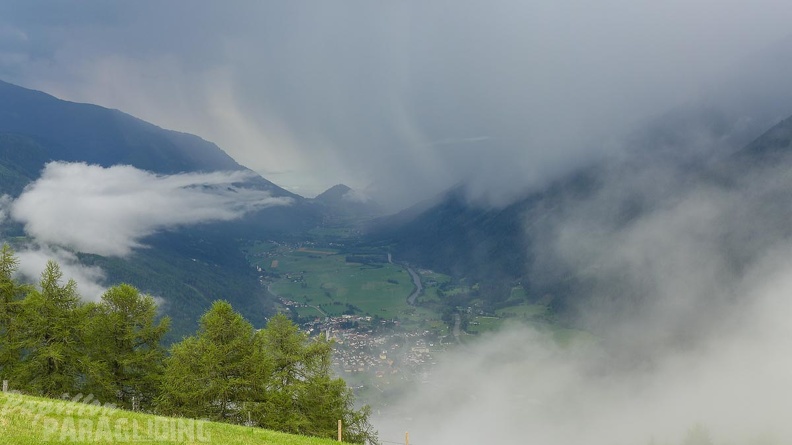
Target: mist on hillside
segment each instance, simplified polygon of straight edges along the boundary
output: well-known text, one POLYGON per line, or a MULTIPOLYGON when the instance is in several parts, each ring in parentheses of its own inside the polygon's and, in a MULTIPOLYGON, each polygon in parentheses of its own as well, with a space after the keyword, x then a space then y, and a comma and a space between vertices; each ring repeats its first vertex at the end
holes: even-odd
POLYGON ((384 438, 402 437, 408 429, 415 444, 537 443, 550 445, 587 444, 768 444, 792 442, 792 427, 787 419, 792 408, 792 325, 789 320, 792 309, 792 244, 789 157, 750 164, 722 156, 706 158, 704 173, 691 171, 689 159, 652 157, 636 154, 602 168, 600 185, 590 195, 565 199, 539 223, 524 227, 537 242, 532 248, 535 260, 525 268, 531 274, 566 284, 580 299, 567 308, 569 323, 591 333, 575 335, 570 343, 556 342, 552 333, 518 325, 477 339, 441 357, 429 380, 402 397, 396 405, 380 413, 375 423, 384 438))
POLYGON ((76 252, 117 257, 129 257, 136 251, 149 248, 143 240, 150 235, 215 221, 232 221, 261 208, 290 205, 293 200, 283 197, 274 197, 266 191, 235 187, 233 183, 250 178, 251 172, 224 172, 158 175, 129 166, 115 166, 108 168, 80 163, 50 162, 44 168, 40 178, 26 187, 20 196, 13 199, 7 195, 0 196, 0 221, 20 224, 28 238, 24 243, 17 242, 20 275, 25 281, 36 282, 48 260, 55 260, 61 267, 66 277, 75 280, 82 296, 87 300, 97 300, 106 291, 106 274, 99 266, 82 264, 76 252))

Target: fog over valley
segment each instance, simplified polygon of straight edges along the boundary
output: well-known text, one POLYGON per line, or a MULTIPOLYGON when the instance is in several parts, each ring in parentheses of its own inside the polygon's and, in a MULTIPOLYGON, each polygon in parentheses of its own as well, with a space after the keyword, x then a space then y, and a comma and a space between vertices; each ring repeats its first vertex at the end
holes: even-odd
POLYGON ((34 2, 10 0, 0 3, 0 237, 15 249, 20 280, 35 284, 52 258, 76 284, 82 300, 96 302, 118 283, 130 283, 156 298, 158 313, 174 319, 169 345, 196 332, 201 314, 222 298, 259 330, 281 312, 314 338, 329 337, 336 341, 331 368, 371 410, 371 423, 384 443, 402 442, 408 430, 412 444, 792 444, 792 224, 792 4, 768 0, 752 2, 695 0, 654 3, 607 0, 593 4, 539 1, 253 2, 34 2))
MULTIPOLYGON (((525 228, 536 242, 534 259, 527 277, 561 287, 557 299, 570 294, 578 297, 567 304, 575 325, 584 327, 596 337, 582 337, 562 347, 548 333, 517 326, 441 357, 441 364, 432 377, 381 418, 381 428, 393 436, 407 420, 433 443, 479 443, 486 440, 509 442, 524 440, 551 443, 786 443, 791 436, 785 422, 790 396, 789 292, 790 254, 788 153, 775 164, 752 166, 743 158, 717 162, 704 174, 691 174, 688 164, 627 162, 631 169, 616 167, 599 175, 595 191, 561 200, 557 207, 543 210, 543 219, 525 228), (704 433, 713 441, 697 442, 704 433)), ((789 124, 783 130, 789 143, 789 124)))

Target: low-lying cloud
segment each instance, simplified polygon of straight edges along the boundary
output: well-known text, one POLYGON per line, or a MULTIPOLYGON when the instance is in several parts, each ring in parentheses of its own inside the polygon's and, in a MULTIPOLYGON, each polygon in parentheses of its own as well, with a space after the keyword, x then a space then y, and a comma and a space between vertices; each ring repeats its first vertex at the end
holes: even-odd
POLYGON ((790 158, 767 162, 756 155, 737 162, 732 158, 712 162, 703 174, 677 159, 629 160, 623 164, 604 167, 591 190, 554 200, 554 206, 543 211, 541 219, 525 226, 535 242, 530 276, 565 285, 555 298, 567 298, 577 326, 585 326, 595 337, 582 336, 570 347, 559 347, 550 336, 527 327, 512 328, 441 357, 430 381, 409 393, 376 423, 385 439, 394 440, 408 430, 415 443, 452 444, 504 443, 571 444, 771 444, 792 442, 789 414, 792 410, 792 326, 788 320, 792 310, 792 251, 790 158))
MULTIPOLYGON (((554 344, 550 337, 527 328, 520 328, 486 338, 472 346, 443 357, 431 380, 406 395, 396 409, 386 412, 376 425, 381 428, 381 437, 391 440, 398 438, 408 429, 414 442, 435 444, 530 443, 551 445, 588 444, 762 444, 787 443, 792 434, 788 419, 792 404, 792 363, 788 339, 791 332, 786 316, 792 309, 789 299, 791 263, 773 266, 766 282, 748 296, 755 301, 744 310, 742 321, 722 326, 721 335, 690 351, 652 351, 655 362, 651 368, 624 370, 608 366, 609 350, 592 343, 564 349, 554 344), (694 442, 689 436, 695 425, 702 425, 710 433, 712 442, 694 442)), ((644 332, 636 330, 632 334, 641 337, 644 332)))
POLYGON ((364 192, 355 190, 349 190, 342 196, 342 200, 353 203, 363 203, 363 204, 371 202, 373 199, 364 192))
POLYGON ((46 165, 40 178, 28 186, 12 205, 11 214, 13 219, 24 224, 25 232, 41 243, 63 246, 81 252, 110 256, 126 256, 135 248, 143 247, 141 239, 158 231, 207 222, 234 220, 249 212, 267 207, 290 204, 290 198, 273 197, 267 192, 245 188, 238 184, 251 178, 252 172, 230 172, 188 173, 166 176, 158 175, 128 166, 103 167, 81 163, 52 162, 46 165))
POLYGON ((104 284, 105 274, 103 270, 96 266, 87 266, 81 263, 78 257, 72 252, 60 248, 30 244, 22 247, 15 252, 18 262, 18 273, 27 282, 37 283, 46 267, 47 262, 51 260, 57 262, 63 274, 63 284, 70 279, 76 282, 79 295, 84 299, 90 301, 98 301, 107 289, 104 284))

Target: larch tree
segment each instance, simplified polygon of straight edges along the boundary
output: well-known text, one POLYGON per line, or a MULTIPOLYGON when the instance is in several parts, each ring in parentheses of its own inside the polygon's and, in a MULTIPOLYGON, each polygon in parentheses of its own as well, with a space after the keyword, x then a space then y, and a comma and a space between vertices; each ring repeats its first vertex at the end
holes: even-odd
POLYGON ((369 422, 370 410, 366 407, 356 411, 352 393, 343 380, 332 376, 331 363, 332 345, 323 336, 312 340, 284 315, 275 315, 265 328, 257 331, 226 302, 216 302, 201 319, 198 333, 172 346, 158 399, 160 411, 164 414, 201 418, 256 426, 286 432, 324 437, 336 437, 338 419, 344 422, 344 441, 361 443, 376 441, 376 434, 369 422))
POLYGON ((156 301, 150 296, 141 294, 134 286, 123 284, 108 289, 102 296, 100 302, 88 308, 90 322, 87 327, 87 339, 94 371, 87 383, 86 392, 91 392, 99 399, 128 409, 133 407, 133 402, 147 410, 151 406, 159 388, 160 380, 164 371, 165 348, 160 343, 169 328, 170 318, 158 318, 156 301))
POLYGON ((31 286, 20 284, 13 278, 18 266, 18 261, 10 247, 6 243, 0 250, 0 377, 4 380, 14 380, 13 369, 19 362, 22 354, 19 331, 21 327, 20 316, 22 302, 27 294, 31 291, 31 286))
POLYGON ((245 418, 244 409, 245 402, 250 400, 266 373, 260 373, 256 363, 262 360, 256 347, 255 332, 252 326, 225 301, 216 301, 201 318, 198 333, 172 346, 166 365, 158 404, 163 413, 180 415, 234 423, 243 423, 245 418))
POLYGON ((40 279, 39 288, 31 291, 21 303, 17 317, 15 342, 13 347, 21 351, 19 363, 14 368, 15 378, 21 388, 41 395, 56 396, 77 391, 85 375, 91 373, 91 366, 85 349, 84 338, 86 315, 76 290, 76 284, 72 279, 61 285, 62 273, 56 262, 49 261, 40 279))
POLYGON ((353 394, 342 379, 332 377, 332 345, 323 335, 312 340, 283 314, 278 314, 271 319, 264 330, 259 332, 263 355, 269 357, 273 366, 266 390, 260 394, 256 419, 259 426, 293 433, 333 438, 337 433, 337 421, 342 420, 344 424, 344 441, 362 443, 366 441, 376 442, 376 435, 369 421, 370 412, 368 406, 355 411, 353 394))

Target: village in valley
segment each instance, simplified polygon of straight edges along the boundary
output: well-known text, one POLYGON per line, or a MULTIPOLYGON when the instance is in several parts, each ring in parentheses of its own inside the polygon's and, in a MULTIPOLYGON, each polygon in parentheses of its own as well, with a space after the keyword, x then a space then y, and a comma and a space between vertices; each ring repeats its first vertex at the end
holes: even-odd
MULTIPOLYGON (((291 244, 270 242, 256 244, 248 253, 252 263, 261 275, 262 284, 277 299, 281 311, 288 313, 310 337, 324 336, 333 343, 333 368, 358 392, 370 390, 385 392, 388 387, 406 382, 425 382, 429 377, 437 355, 455 342, 447 325, 436 312, 409 304, 406 298, 416 291, 415 283, 404 266, 391 263, 386 255, 366 253, 341 253, 340 244, 318 246, 307 242, 291 244)), ((430 276, 426 281, 436 283, 430 276)))
POLYGON ((372 316, 361 316, 344 315, 337 317, 329 317, 304 324, 303 328, 311 335, 324 335, 334 343, 334 367, 342 374, 365 373, 381 378, 389 376, 412 381, 417 377, 425 377, 434 363, 432 354, 442 350, 442 345, 436 343, 438 338, 429 331, 403 332, 393 328, 398 328, 398 322, 379 320, 379 326, 373 324, 372 316))
POLYGON ((477 285, 451 281, 451 277, 429 270, 397 263, 390 255, 379 250, 362 248, 353 249, 340 242, 293 242, 260 241, 252 243, 245 249, 250 262, 260 275, 261 284, 278 303, 279 310, 287 314, 311 337, 324 336, 333 342, 333 369, 364 399, 383 396, 379 401, 387 403, 387 393, 408 382, 428 383, 439 353, 457 345, 468 337, 498 329, 505 320, 541 322, 546 312, 545 306, 526 304, 524 290, 516 285, 509 300, 515 302, 500 309, 485 311, 475 299, 469 305, 448 307, 449 296, 477 292, 477 285))
MULTIPOLYGON (((344 314, 337 316, 318 317, 314 320, 302 323, 299 327, 311 337, 324 336, 331 341, 333 346, 333 368, 336 374, 342 377, 362 400, 370 401, 376 398, 382 406, 387 404, 387 394, 398 392, 398 388, 408 383, 428 383, 435 363, 436 355, 450 346, 449 341, 429 330, 417 330, 405 331, 399 321, 381 319, 377 317, 344 314)), ((293 307, 299 303, 282 299, 280 303, 287 307, 293 307)))

